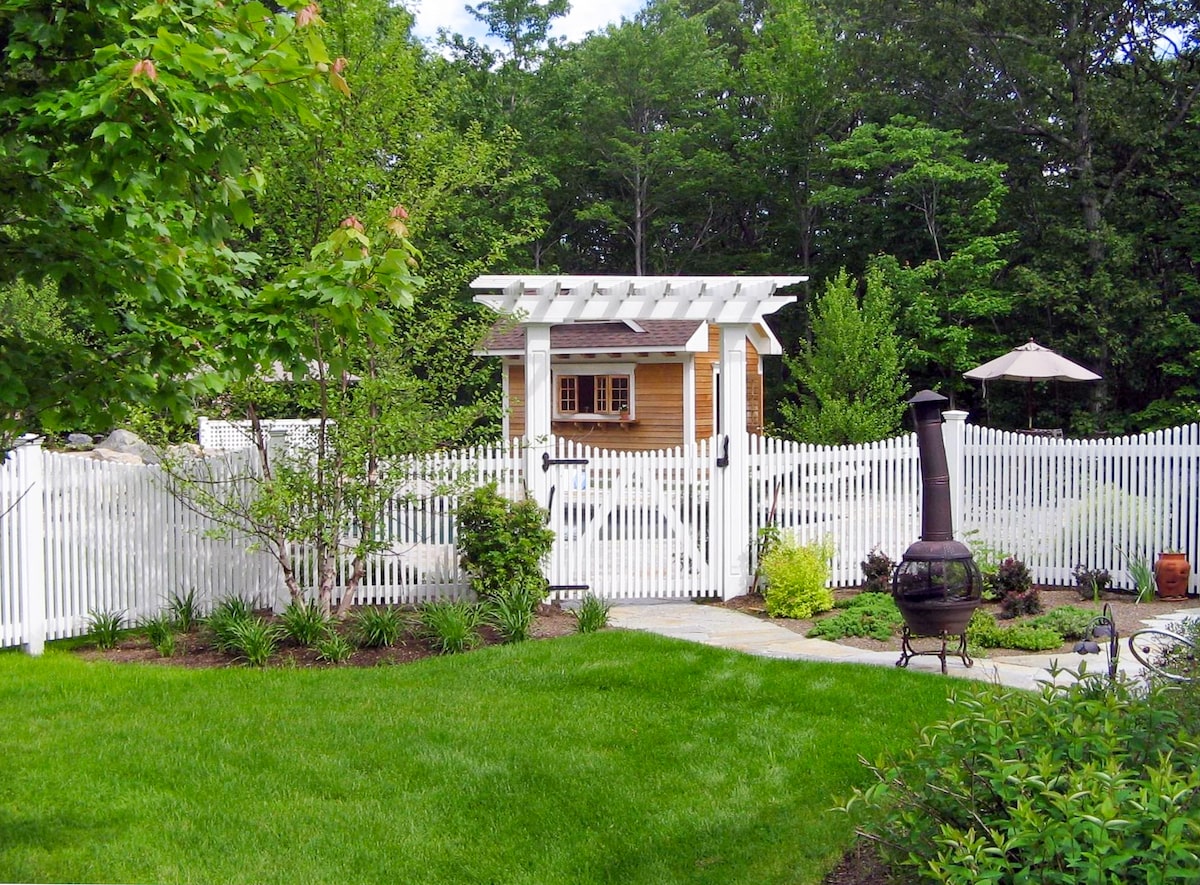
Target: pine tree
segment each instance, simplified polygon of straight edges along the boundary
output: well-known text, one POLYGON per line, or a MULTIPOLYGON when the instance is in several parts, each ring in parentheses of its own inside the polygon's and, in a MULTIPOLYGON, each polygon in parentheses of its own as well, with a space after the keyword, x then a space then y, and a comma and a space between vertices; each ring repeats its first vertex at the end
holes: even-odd
POLYGON ((799 401, 781 403, 784 434, 805 442, 823 444, 869 443, 898 433, 901 425, 907 381, 903 371, 902 346, 896 332, 892 292, 878 272, 868 272, 861 305, 856 294, 856 281, 843 270, 826 284, 825 291, 810 308, 812 342, 802 342, 799 353, 784 360, 798 387, 799 401))

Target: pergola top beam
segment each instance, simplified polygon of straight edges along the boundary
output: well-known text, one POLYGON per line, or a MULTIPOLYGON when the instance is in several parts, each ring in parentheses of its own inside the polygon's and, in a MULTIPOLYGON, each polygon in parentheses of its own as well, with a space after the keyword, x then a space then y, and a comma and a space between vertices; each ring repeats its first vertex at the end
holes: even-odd
POLYGON ((796 300, 796 296, 775 294, 778 289, 805 281, 807 277, 745 277, 723 276, 689 277, 648 277, 516 275, 479 276, 472 284, 472 288, 485 291, 473 299, 499 313, 513 316, 523 323, 555 324, 575 321, 654 320, 697 320, 720 324, 757 323, 765 316, 796 300))

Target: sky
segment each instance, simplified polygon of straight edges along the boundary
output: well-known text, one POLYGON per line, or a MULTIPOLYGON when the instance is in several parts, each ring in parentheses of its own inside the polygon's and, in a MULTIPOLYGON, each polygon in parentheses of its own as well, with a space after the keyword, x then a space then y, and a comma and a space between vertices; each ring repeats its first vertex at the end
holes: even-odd
MULTIPOLYGON (((633 18, 644 4, 646 0, 571 0, 571 10, 568 15, 553 22, 550 33, 552 37, 563 37, 576 42, 590 32, 600 30, 610 23, 618 23, 623 18, 633 18)), ((486 41, 485 27, 466 11, 467 0, 406 0, 405 4, 415 15, 415 32, 418 37, 432 42, 440 28, 474 37, 482 41, 494 43, 494 39, 486 41)), ((478 0, 473 0, 470 5, 478 5, 478 0)))

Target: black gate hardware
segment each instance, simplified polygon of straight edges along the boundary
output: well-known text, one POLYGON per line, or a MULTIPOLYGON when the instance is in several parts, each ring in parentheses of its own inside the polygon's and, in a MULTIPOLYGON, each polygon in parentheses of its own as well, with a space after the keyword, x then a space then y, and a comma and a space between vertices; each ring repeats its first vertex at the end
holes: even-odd
POLYGON ((542 463, 543 472, 548 472, 551 465, 560 465, 564 464, 571 465, 588 465, 589 459, 562 459, 552 458, 548 452, 543 454, 542 463))
POLYGON ((725 435, 723 441, 723 454, 716 459, 716 466, 721 469, 728 467, 730 459, 729 458, 729 436, 725 435))

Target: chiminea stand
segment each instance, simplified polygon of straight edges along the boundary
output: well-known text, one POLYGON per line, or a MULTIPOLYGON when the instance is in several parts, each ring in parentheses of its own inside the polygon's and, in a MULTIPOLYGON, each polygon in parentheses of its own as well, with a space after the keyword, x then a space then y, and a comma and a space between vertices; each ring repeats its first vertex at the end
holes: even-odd
POLYGON ((905 624, 902 634, 902 644, 901 657, 896 663, 897 667, 906 668, 911 659, 918 656, 935 656, 940 659, 942 675, 947 675, 947 658, 948 654, 956 655, 961 659, 965 667, 971 668, 974 662, 968 653, 967 642, 967 633, 952 634, 944 632, 933 636, 927 636, 914 633, 905 624), (913 648, 911 640, 915 638, 931 638, 940 640, 940 648, 928 650, 917 650, 913 648), (951 638, 958 638, 958 649, 951 652, 948 648, 948 643, 951 638))

